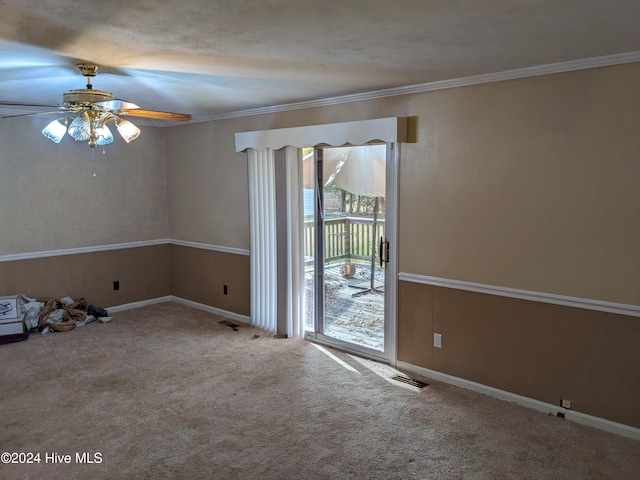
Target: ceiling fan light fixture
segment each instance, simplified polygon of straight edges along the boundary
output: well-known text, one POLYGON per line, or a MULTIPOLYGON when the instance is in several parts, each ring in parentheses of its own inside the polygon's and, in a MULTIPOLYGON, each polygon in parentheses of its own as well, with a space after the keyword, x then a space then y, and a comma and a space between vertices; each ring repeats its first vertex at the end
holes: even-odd
POLYGON ((113 142, 114 138, 112 133, 106 124, 104 124, 95 129, 95 133, 97 137, 96 142, 100 146, 109 144, 113 142))
POLYGON ((132 123, 126 120, 118 119, 115 123, 119 133, 127 144, 139 137, 141 130, 132 123))
MULTIPOLYGON (((141 132, 139 128, 129 121, 121 119, 117 115, 173 121, 191 121, 191 115, 187 114, 140 109, 138 105, 116 98, 112 93, 94 89, 90 78, 97 76, 98 65, 86 63, 77 65, 87 82, 85 89, 77 89, 64 91, 61 109, 65 112, 65 116, 51 122, 42 130, 42 134, 55 143, 60 143, 66 132, 76 141, 87 141, 91 148, 112 143, 114 139, 113 134, 106 125, 107 121, 114 121, 120 134, 127 144, 138 138, 141 132)), ((29 107, 48 107, 55 108, 54 106, 5 103, 0 102, 0 107, 6 105, 10 106, 17 105, 29 107)), ((38 115, 41 113, 29 113, 25 115, 38 115)), ((47 114, 56 112, 42 112, 47 114)))
POLYGON ((85 141, 89 139, 91 133, 91 129, 90 122, 85 112, 84 114, 75 118, 71 123, 68 129, 67 133, 71 136, 77 141, 85 141))
POLYGON ((63 117, 49 123, 42 131, 43 135, 51 140, 56 143, 60 143, 62 139, 67 131, 67 119, 63 117))

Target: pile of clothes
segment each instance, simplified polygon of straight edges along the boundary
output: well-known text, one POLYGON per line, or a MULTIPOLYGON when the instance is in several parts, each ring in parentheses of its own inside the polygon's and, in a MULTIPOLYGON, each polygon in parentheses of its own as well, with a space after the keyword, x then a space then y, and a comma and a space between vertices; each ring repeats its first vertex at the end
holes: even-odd
POLYGON ((40 331, 44 334, 54 331, 59 332, 65 332, 97 320, 104 323, 111 320, 106 309, 87 304, 83 297, 76 301, 67 296, 59 299, 51 299, 35 300, 20 294, 19 309, 24 315, 25 324, 28 331, 40 331))

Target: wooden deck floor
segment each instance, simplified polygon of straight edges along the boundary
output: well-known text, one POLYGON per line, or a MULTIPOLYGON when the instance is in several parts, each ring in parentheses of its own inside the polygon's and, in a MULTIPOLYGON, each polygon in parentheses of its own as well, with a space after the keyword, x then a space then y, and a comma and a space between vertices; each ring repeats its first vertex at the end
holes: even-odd
MULTIPOLYGON (((325 335, 347 342, 382 351, 384 347, 384 270, 375 265, 374 282, 375 291, 370 290, 371 263, 358 263, 356 267, 356 274, 351 278, 344 278, 340 272, 342 264, 334 265, 325 268, 325 335)), ((313 271, 307 271, 306 278, 307 298, 312 298, 312 291, 313 271)), ((306 313, 310 315, 312 309, 308 308, 306 313)))

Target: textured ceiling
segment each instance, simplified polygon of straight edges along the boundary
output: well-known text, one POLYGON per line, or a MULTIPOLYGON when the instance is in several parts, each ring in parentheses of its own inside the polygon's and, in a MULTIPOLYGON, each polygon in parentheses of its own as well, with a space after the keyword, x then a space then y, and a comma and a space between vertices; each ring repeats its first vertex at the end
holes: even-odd
MULTIPOLYGON (((228 112, 416 84, 579 59, 640 51, 640 2, 636 0, 286 0, 152 0, 138 1, 0 0, 0 101, 60 105, 63 90, 84 88, 84 80, 74 65, 81 62, 98 63, 102 68, 93 82, 96 88, 113 92, 117 97, 137 103, 141 108, 190 113, 196 120, 228 112)), ((0 109, 0 114, 23 113, 14 110, 0 109)))

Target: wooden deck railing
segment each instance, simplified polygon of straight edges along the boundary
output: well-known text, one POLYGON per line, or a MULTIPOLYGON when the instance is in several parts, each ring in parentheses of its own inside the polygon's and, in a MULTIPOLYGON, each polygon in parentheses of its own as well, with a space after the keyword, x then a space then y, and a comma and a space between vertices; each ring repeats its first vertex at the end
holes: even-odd
MULTIPOLYGON (((376 230, 373 243, 372 238, 373 218, 348 217, 325 219, 324 226, 325 234, 324 238, 325 244, 325 263, 342 259, 353 260, 360 259, 370 261, 374 248, 377 252, 377 244, 380 237, 384 236, 385 220, 378 218, 376 224, 376 230)), ((304 223, 304 249, 305 261, 307 265, 313 263, 315 236, 315 226, 313 221, 304 223)))

